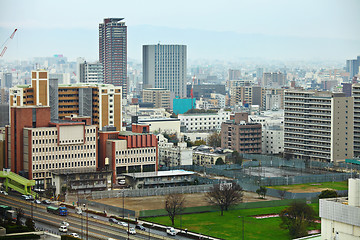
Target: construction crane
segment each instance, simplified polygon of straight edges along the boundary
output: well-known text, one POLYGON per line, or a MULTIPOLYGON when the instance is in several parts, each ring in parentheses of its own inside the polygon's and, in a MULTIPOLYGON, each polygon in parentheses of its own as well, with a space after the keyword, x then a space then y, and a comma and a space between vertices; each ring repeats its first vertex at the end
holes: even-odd
POLYGON ((16 28, 13 33, 11 35, 3 44, 0 49, 2 49, 0 56, 0 57, 4 57, 3 56, 5 53, 7 49, 7 46, 6 45, 9 40, 14 38, 15 34, 17 30, 16 28))

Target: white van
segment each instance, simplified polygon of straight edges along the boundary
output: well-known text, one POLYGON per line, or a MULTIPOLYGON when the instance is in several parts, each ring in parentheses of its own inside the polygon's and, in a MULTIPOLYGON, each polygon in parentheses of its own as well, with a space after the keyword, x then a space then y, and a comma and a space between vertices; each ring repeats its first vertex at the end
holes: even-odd
POLYGON ((59 227, 59 231, 62 232, 66 233, 67 231, 67 226, 63 225, 59 227))

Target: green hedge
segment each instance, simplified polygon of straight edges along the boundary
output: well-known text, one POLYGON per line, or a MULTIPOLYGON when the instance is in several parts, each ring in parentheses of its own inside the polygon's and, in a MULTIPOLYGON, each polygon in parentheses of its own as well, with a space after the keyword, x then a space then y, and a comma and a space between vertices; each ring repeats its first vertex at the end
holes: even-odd
POLYGON ((40 235, 34 234, 25 234, 23 235, 8 236, 4 236, 0 237, 0 240, 16 239, 40 239, 40 235))

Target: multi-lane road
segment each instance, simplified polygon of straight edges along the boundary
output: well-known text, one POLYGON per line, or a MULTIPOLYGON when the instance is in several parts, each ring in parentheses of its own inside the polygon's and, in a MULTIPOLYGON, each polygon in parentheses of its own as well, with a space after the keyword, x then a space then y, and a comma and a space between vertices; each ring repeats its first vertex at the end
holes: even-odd
MULTIPOLYGON (((146 228, 146 232, 136 229, 136 235, 131 235, 126 232, 128 228, 109 222, 109 218, 97 216, 91 214, 77 215, 72 209, 68 209, 68 216, 60 216, 46 212, 46 207, 49 205, 31 203, 27 201, 23 200, 16 196, 8 196, 0 195, 0 204, 6 205, 14 208, 23 208, 25 215, 25 217, 33 215, 36 227, 36 228, 51 232, 55 234, 60 235, 58 228, 64 220, 69 223, 68 232, 67 234, 72 233, 78 233, 82 239, 92 240, 99 239, 103 240, 114 239, 131 239, 135 240, 142 239, 172 239, 185 240, 189 238, 177 235, 178 236, 168 236, 165 232, 153 229, 146 228)), ((134 227, 134 225, 130 225, 129 227, 134 227)))

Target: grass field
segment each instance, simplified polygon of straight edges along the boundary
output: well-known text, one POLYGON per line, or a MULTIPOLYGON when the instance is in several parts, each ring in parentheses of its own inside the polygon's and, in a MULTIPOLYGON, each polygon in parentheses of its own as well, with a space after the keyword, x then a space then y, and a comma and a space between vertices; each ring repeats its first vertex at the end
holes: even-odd
POLYGON ((347 190, 348 188, 348 183, 347 181, 343 181, 341 182, 329 182, 317 183, 297 184, 292 185, 272 186, 268 186, 268 188, 278 189, 281 190, 285 190, 291 192, 320 192, 325 189, 340 190, 347 190))
MULTIPOLYGON (((233 240, 242 239, 242 223, 243 219, 238 216, 244 216, 244 230, 245 239, 271 239, 286 240, 290 239, 288 231, 280 228, 279 225, 281 221, 279 217, 263 219, 256 219, 250 216, 264 214, 278 213, 286 207, 281 207, 275 207, 251 209, 233 210, 224 212, 224 216, 220 216, 220 212, 211 212, 207 213, 182 215, 181 220, 178 216, 175 221, 175 227, 180 228, 180 220, 182 229, 186 228, 191 231, 219 238, 233 240)), ((165 217, 147 218, 145 219, 147 220, 169 226, 172 225, 168 216, 163 216, 165 217)), ((311 204, 311 205, 318 214, 319 205, 317 204, 311 204)), ((315 229, 320 229, 320 224, 317 225, 315 229)))

